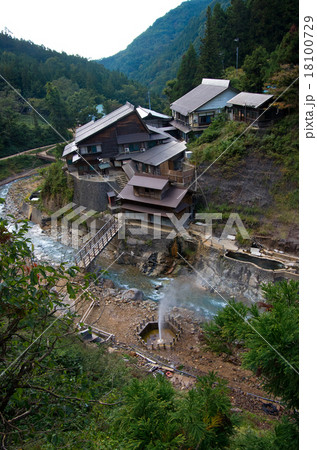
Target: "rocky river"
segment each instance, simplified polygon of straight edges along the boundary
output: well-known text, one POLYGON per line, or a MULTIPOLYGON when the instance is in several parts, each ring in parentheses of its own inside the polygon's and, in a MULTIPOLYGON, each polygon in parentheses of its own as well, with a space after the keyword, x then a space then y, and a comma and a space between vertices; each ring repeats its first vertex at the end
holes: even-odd
MULTIPOLYGON (((105 277, 110 279, 121 289, 136 288, 143 292, 145 298, 158 302, 163 300, 172 307, 179 307, 191 309, 203 316, 210 317, 214 316, 220 308, 224 307, 229 299, 233 297, 240 300, 252 303, 262 300, 261 283, 274 282, 284 278, 296 278, 296 274, 281 270, 266 270, 254 265, 225 257, 224 253, 212 247, 205 245, 199 237, 193 236, 189 241, 178 239, 178 246, 186 258, 171 257, 171 241, 159 240, 151 240, 149 235, 136 238, 129 238, 122 240, 116 238, 109 247, 95 260, 97 269, 108 269, 105 277)), ((33 243, 35 256, 40 260, 58 264, 62 262, 73 263, 76 250, 57 241, 52 238, 49 228, 45 231, 37 224, 30 222, 28 236, 33 243)), ((12 214, 15 218, 22 218, 26 194, 30 192, 32 185, 32 178, 30 181, 20 180, 0 187, 0 196, 6 199, 5 205, 0 205, 0 215, 12 214)))

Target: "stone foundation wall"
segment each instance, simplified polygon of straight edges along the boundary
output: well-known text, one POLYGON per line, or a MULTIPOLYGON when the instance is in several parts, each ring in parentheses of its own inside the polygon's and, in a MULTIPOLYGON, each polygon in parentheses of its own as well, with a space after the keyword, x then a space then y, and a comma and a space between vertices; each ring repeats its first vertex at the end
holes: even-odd
POLYGON ((107 192, 114 191, 109 184, 105 182, 98 182, 86 180, 80 180, 73 176, 74 184, 74 196, 73 201, 78 205, 83 206, 90 210, 91 209, 100 212, 105 210, 107 205, 107 192))

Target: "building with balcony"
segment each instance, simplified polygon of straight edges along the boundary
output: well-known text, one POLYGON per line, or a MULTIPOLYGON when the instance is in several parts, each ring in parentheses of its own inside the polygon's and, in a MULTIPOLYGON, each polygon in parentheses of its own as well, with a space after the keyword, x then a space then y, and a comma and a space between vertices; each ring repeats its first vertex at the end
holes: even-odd
POLYGON ((122 212, 129 213, 129 218, 140 220, 140 214, 147 223, 159 223, 168 226, 173 225, 173 215, 178 220, 182 217, 184 213, 188 213, 188 219, 192 211, 192 197, 188 189, 177 187, 172 185, 167 177, 155 175, 143 174, 135 174, 129 181, 120 194, 122 212))
POLYGON ((181 138, 187 141, 191 132, 195 135, 198 136, 206 129, 217 115, 223 111, 230 99, 239 92, 230 86, 230 80, 212 79, 203 78, 201 84, 180 98, 173 102, 170 106, 173 118, 171 125, 178 129, 181 138))
POLYGON ((149 110, 137 108, 128 103, 102 118, 88 123, 76 129, 74 141, 64 147, 63 157, 66 159, 68 172, 74 177, 75 200, 82 205, 100 211, 113 208, 113 202, 118 205, 117 198, 109 197, 108 193, 119 193, 129 180, 133 178, 136 174, 148 176, 164 176, 172 186, 183 188, 191 184, 194 174, 194 168, 185 162, 185 156, 186 144, 171 136, 166 130, 169 117, 149 110), (148 124, 154 121, 162 128, 148 124))

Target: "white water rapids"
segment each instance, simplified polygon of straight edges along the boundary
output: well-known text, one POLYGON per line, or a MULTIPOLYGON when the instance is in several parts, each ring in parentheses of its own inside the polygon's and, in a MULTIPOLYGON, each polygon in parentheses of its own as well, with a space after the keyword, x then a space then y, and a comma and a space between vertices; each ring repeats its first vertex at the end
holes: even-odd
MULTIPOLYGON (((181 307, 194 310, 206 318, 214 316, 218 310, 224 307, 226 303, 221 298, 217 297, 201 287, 199 281, 198 277, 191 274, 185 275, 181 275, 176 278, 153 278, 143 275, 136 267, 114 264, 108 271, 106 278, 112 279, 118 287, 128 289, 132 287, 142 290, 146 298, 148 298, 160 303, 159 308, 159 318, 160 330, 164 321, 164 317, 172 307, 181 307), (158 285, 162 285, 162 289, 156 289, 158 285)), ((74 256, 77 250, 62 244, 43 231, 40 226, 30 222, 30 228, 27 234, 33 244, 35 257, 39 260, 55 264, 63 262, 72 264, 74 256)), ((14 182, 0 187, 0 198, 6 199, 10 188, 14 182)), ((0 217, 6 217, 6 212, 5 205, 0 204, 0 217)), ((14 226, 12 220, 7 216, 8 221, 14 226)), ((7 211, 8 214, 14 215, 14 211, 7 211)))

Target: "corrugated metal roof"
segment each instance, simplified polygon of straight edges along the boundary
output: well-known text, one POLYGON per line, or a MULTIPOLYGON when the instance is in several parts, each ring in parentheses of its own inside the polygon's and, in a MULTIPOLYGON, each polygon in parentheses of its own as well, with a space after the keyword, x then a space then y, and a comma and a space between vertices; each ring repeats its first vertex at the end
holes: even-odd
POLYGON ((78 151, 78 149, 74 141, 65 146, 62 156, 63 157, 64 157, 74 152, 78 151))
POLYGON ((169 120, 171 119, 171 117, 143 107, 139 106, 138 108, 137 106, 137 111, 142 119, 148 117, 150 114, 151 116, 159 118, 169 120))
POLYGON ((150 176, 143 175, 139 174, 135 174, 129 181, 128 184, 132 186, 149 188, 157 190, 162 190, 169 182, 168 178, 156 177, 152 175, 150 176))
POLYGON ((223 92, 229 87, 228 80, 218 80, 208 79, 208 83, 204 82, 171 104, 170 108, 175 111, 176 111, 185 116, 194 111, 223 92), (212 80, 216 82, 216 84, 211 84, 212 80), (218 81, 225 82, 219 85, 218 81))
POLYGON ((130 161, 125 164, 123 164, 122 168, 124 172, 125 172, 129 179, 130 179, 135 175, 136 171, 135 163, 132 161, 130 161))
POLYGON ((72 160, 73 163, 77 162, 78 160, 82 159, 82 157, 76 153, 77 154, 73 155, 72 160))
POLYGON ((165 196, 162 200, 157 199, 138 196, 135 196, 133 190, 133 186, 127 184, 118 196, 124 200, 132 201, 145 204, 173 208, 177 208, 177 207, 185 196, 188 191, 187 189, 172 187, 168 190, 165 196))
POLYGON ((232 105, 245 106, 256 108, 260 107, 262 105, 267 101, 272 98, 273 98, 273 95, 254 93, 242 92, 237 95, 228 101, 227 104, 228 106, 232 105))
POLYGON ((151 139, 148 133, 135 133, 133 134, 129 134, 121 135, 117 136, 117 143, 119 144, 132 143, 141 142, 150 141, 151 139))
POLYGON ((172 140, 169 142, 156 146, 149 150, 145 152, 134 155, 132 152, 131 159, 135 161, 140 162, 154 166, 158 166, 164 162, 168 160, 186 150, 186 143, 172 140))
POLYGON ((191 128, 190 127, 183 124, 175 120, 171 122, 171 124, 172 126, 186 134, 190 132, 191 130, 191 128))
POLYGON ((75 140, 76 144, 106 128, 113 124, 117 121, 126 116, 135 110, 134 106, 128 102, 126 104, 96 121, 92 121, 85 125, 80 127, 76 131, 75 140))
POLYGON ((215 86, 220 86, 228 88, 230 84, 230 80, 218 79, 203 78, 202 80, 202 84, 214 85, 215 86))
MULTIPOLYGON (((151 140, 158 140, 167 139, 171 139, 171 138, 171 135, 165 132, 163 128, 160 128, 149 125, 147 125, 148 130, 153 133, 151 136, 151 140)), ((177 139, 173 138, 172 139, 176 139, 175 140, 177 139)))
POLYGON ((109 163, 105 162, 106 163, 102 163, 98 164, 98 166, 101 170, 106 169, 111 167, 111 165, 109 163))

